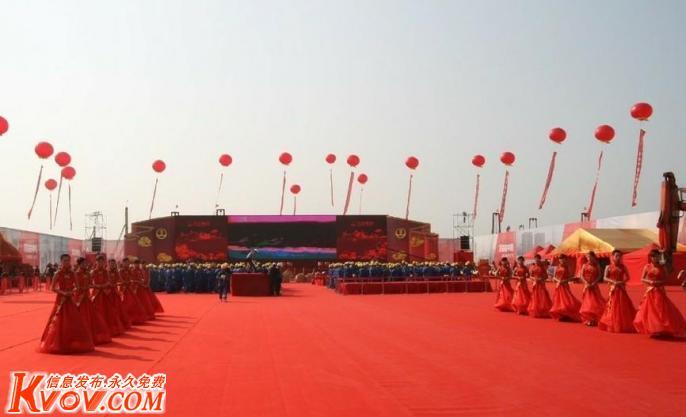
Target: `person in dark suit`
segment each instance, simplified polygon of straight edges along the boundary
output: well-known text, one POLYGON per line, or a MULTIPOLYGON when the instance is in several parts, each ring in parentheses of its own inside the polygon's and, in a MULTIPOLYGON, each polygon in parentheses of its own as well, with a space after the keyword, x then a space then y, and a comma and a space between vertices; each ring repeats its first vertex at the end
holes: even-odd
POLYGON ((282 275, 279 264, 273 263, 268 271, 269 279, 270 277, 271 291, 271 295, 279 296, 280 295, 282 279, 282 275))
POLYGON ((230 283, 231 271, 228 264, 223 264, 217 275, 216 279, 220 302, 224 301, 225 303, 227 300, 227 295, 230 283))

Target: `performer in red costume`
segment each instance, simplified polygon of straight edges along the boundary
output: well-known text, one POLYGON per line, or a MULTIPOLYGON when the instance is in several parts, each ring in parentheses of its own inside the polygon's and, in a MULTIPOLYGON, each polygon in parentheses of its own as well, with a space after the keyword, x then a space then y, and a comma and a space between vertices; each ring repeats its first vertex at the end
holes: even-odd
POLYGON ((603 314, 598 323, 598 329, 605 331, 619 333, 635 333, 633 321, 636 314, 636 310, 625 289, 625 285, 629 278, 627 269, 622 262, 622 253, 615 249, 612 253, 611 264, 605 269, 604 280, 610 284, 609 299, 603 314))
POLYGON ((146 279, 145 272, 142 268, 140 260, 135 260, 132 272, 132 280, 136 282, 135 295, 146 314, 147 320, 153 320, 155 317, 155 311, 150 299, 144 288, 146 279))
POLYGON ((513 311, 512 304, 513 290, 509 281, 512 279, 512 271, 507 258, 502 258, 496 272, 496 276, 501 282, 496 298, 495 308, 501 311, 509 312, 513 311))
POLYGON ((77 284, 77 305, 84 320, 91 330, 93 340, 96 345, 111 342, 111 334, 107 323, 101 313, 95 310, 91 298, 90 290, 92 286, 91 278, 85 258, 78 258, 76 266, 75 273, 77 284))
POLYGON ((60 259, 61 267, 53 276, 51 290, 57 294, 55 303, 41 338, 39 352, 62 354, 89 352, 95 350, 90 329, 84 321, 79 311, 76 303, 77 291, 77 285, 75 276, 71 268, 69 255, 63 254, 60 259))
POLYGON ((584 287, 580 312, 582 318, 587 326, 596 326, 598 322, 605 310, 606 305, 606 301, 601 294, 598 284, 602 281, 602 276, 600 266, 597 258, 594 252, 590 251, 586 255, 587 262, 583 265, 580 274, 584 284, 584 287))
POLYGON ((534 258, 535 262, 530 268, 529 272, 530 278, 533 282, 531 300, 529 304, 528 311, 530 316, 536 318, 546 318, 550 317, 550 311, 552 304, 548 291, 547 291, 545 283, 548 277, 546 268, 541 259, 541 256, 537 254, 534 258))
POLYGON ((123 287, 116 260, 110 259, 108 263, 108 272, 109 278, 112 284, 112 290, 109 295, 110 303, 118 313, 120 320, 124 327, 124 329, 131 329, 131 319, 128 315, 122 304, 122 297, 123 287))
POLYGON ((639 333, 648 334, 653 337, 678 336, 686 334, 686 321, 678 309, 667 296, 664 286, 667 275, 665 269, 660 263, 660 252, 653 249, 649 254, 650 262, 644 268, 641 281, 647 285, 647 289, 633 323, 635 328, 639 333))
POLYGON ((164 310, 159 300, 151 289, 150 286, 150 270, 144 261, 140 264, 143 272, 143 281, 141 289, 148 298, 150 302, 153 307, 154 313, 163 313, 164 310))
POLYGON ((556 286, 553 297, 553 304, 550 313, 551 317, 560 321, 565 321, 580 322, 581 318, 579 311, 581 304, 572 293, 569 284, 570 281, 574 280, 568 262, 567 255, 561 254, 558 259, 558 265, 555 269, 554 279, 556 286))
POLYGON ((122 305, 127 314, 130 318, 132 324, 141 324, 148 320, 148 316, 138 297, 136 296, 138 284, 134 276, 134 272, 130 266, 130 262, 128 258, 124 258, 122 262, 122 266, 119 272, 121 278, 122 294, 122 305))
POLYGON ((105 255, 99 254, 96 258, 96 267, 90 272, 93 290, 92 300, 94 309, 104 318, 110 331, 111 336, 117 336, 124 332, 125 328, 121 320, 120 314, 116 309, 109 295, 114 290, 106 267, 105 255))
POLYGON ((528 270, 524 263, 524 257, 519 256, 513 271, 513 275, 517 282, 514 292, 512 303, 513 310, 518 314, 526 315, 529 312, 527 311, 531 298, 531 294, 528 287, 527 279, 529 276, 528 270))

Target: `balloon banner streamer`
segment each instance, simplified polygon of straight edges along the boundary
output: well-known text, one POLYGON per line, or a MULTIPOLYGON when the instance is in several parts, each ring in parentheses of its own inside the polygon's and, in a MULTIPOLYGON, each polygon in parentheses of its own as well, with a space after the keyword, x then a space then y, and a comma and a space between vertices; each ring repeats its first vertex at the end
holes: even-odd
POLYGON ((350 202, 353 185, 354 179, 354 172, 351 172, 350 175, 349 183, 346 197, 345 201, 344 210, 343 214, 346 215, 347 214, 350 202))
POLYGON ((602 163, 603 155, 603 151, 601 151, 601 152, 598 159, 598 164, 595 182, 592 191, 589 206, 586 212, 589 220, 591 219, 595 198, 597 187, 598 185, 600 172, 602 163))
POLYGON ((473 215, 473 219, 476 219, 477 215, 477 210, 479 193, 480 183, 480 174, 477 173, 476 178, 475 195, 474 200, 473 215))
POLYGON ((50 230, 52 230, 53 226, 53 221, 52 217, 53 213, 52 196, 52 193, 49 194, 50 208, 50 230))
POLYGON ((363 186, 360 190, 359 207, 358 214, 360 214, 361 216, 362 211, 362 207, 363 193, 364 189, 363 186))
POLYGON ((506 204, 506 200, 508 188, 509 172, 510 171, 506 170, 504 181, 502 196, 500 210, 498 214, 499 220, 501 222, 503 221, 505 214, 506 204))
POLYGON ((71 190, 71 186, 69 182, 68 184, 68 192, 69 212, 69 218, 70 230, 72 230, 72 205, 71 190))
POLYGON ((286 172, 285 169, 283 173, 282 190, 281 198, 280 211, 280 215, 284 214, 283 213, 284 199, 286 183, 286 172))
POLYGON ((297 195, 294 195, 293 206, 293 215, 296 215, 297 205, 297 195))
POLYGON ((57 200, 55 209, 53 225, 57 226, 56 225, 56 222, 58 211, 61 193, 61 189, 63 181, 63 177, 61 175, 59 183, 57 200))
MULTIPOLYGON (((43 165, 41 165, 38 178, 32 203, 29 211, 28 212, 28 219, 30 220, 35 204, 38 192, 40 187, 42 175, 43 167, 43 165)), ((52 213, 51 215, 51 222, 52 220, 52 213)))
POLYGON ((406 211, 406 215, 405 220, 409 219, 410 205, 412 189, 412 186, 413 174, 410 174, 409 183, 408 193, 406 211))
POLYGON ((334 207, 334 195, 333 182, 333 178, 332 169, 330 169, 330 192, 331 202, 331 206, 334 207))
POLYGON ((550 187, 555 167, 557 152, 553 152, 551 160, 549 167, 548 173, 543 192, 539 205, 539 210, 542 209, 545 203, 548 191, 550 187))
POLYGON ((636 162, 635 176, 633 188, 632 207, 635 207, 637 204, 637 194, 640 177, 642 169, 643 156, 644 142, 644 137, 647 131, 640 129, 639 139, 638 146, 636 162))
POLYGON ((223 180, 223 171, 220 175, 220 179, 218 189, 216 198, 215 203, 215 208, 219 207, 218 202, 220 194, 222 188, 223 180))
POLYGON ((156 178, 153 193, 152 198, 149 215, 149 219, 151 219, 154 206, 157 188, 158 182, 158 178, 156 178))

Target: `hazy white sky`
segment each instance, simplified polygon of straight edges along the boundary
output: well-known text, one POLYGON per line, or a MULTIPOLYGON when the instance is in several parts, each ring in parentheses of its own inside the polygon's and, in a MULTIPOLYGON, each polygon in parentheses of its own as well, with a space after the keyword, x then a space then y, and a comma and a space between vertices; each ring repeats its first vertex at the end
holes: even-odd
MULTIPOLYGON (((411 218, 431 222, 435 230, 449 238, 453 213, 471 209, 475 171, 469 161, 478 152, 489 159, 483 170, 478 234, 490 232, 490 213, 498 208, 504 170, 497 157, 506 149, 516 153, 505 223, 514 227, 537 215, 540 225, 577 220, 589 197, 600 144, 592 137, 596 125, 610 123, 618 134, 607 150, 594 215, 602 217, 657 209, 661 172, 674 169, 682 185, 686 185, 686 174, 678 170, 685 156, 681 126, 686 109, 686 2, 680 1, 243 1, 16 1, 3 1, 0 31, 0 113, 10 121, 10 131, 0 138, 0 226, 48 232, 48 196, 43 188, 31 223, 26 218, 40 164, 32 149, 42 139, 72 154, 77 176, 73 184, 74 231, 70 233, 65 210, 54 233, 83 237, 83 214, 100 209, 109 217, 108 238, 115 238, 123 223, 123 207, 128 200, 133 220, 146 219, 154 180, 151 164, 157 158, 165 159, 168 169, 160 178, 156 215, 166 215, 178 203, 183 214, 212 213, 220 168, 217 159, 223 151, 232 154, 235 163, 227 170, 221 204, 230 213, 278 213, 281 175, 277 154, 286 150, 295 155, 288 177, 303 186, 298 202, 299 213, 341 213, 348 167, 343 162, 347 154, 356 153, 363 159, 359 171, 368 174, 363 213, 404 215, 408 173, 403 162, 411 154, 422 161, 416 174, 411 218), (638 208, 629 208, 639 125, 627 113, 635 101, 652 102, 656 112, 647 127, 646 154, 638 208), (558 168, 545 210, 536 210, 552 150, 559 150, 558 168), (328 169, 323 156, 336 152, 336 209, 329 206, 328 169), (568 130, 568 141, 556 148, 546 137, 554 125, 568 130)), ((55 163, 46 164, 48 175, 58 177, 55 163)), ((351 211, 357 212, 357 189, 351 211)))

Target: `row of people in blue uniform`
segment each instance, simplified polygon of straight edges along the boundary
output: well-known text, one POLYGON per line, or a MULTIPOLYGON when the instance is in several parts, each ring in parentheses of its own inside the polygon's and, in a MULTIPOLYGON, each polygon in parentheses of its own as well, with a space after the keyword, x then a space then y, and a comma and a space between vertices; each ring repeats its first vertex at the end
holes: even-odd
POLYGON ((356 262, 334 263, 329 265, 328 274, 329 278, 328 283, 329 287, 335 288, 338 279, 345 278, 382 278, 389 281, 398 280, 415 277, 449 277, 455 279, 469 279, 477 273, 475 267, 472 262, 460 263, 434 262, 413 262, 385 263, 372 261, 370 262, 356 262))
MULTIPOLYGON (((150 265, 150 288, 154 291, 158 292, 165 291, 169 293, 185 292, 190 293, 199 293, 216 292, 218 287, 217 279, 222 270, 222 266, 226 266, 226 264, 212 263, 199 264, 191 263, 178 263, 176 264, 170 264, 150 265)), ((250 272, 261 272, 268 273, 271 265, 266 263, 262 264, 258 263, 255 264, 256 269, 253 269, 251 265, 247 263, 235 263, 228 265, 228 269, 233 273, 250 272)))

